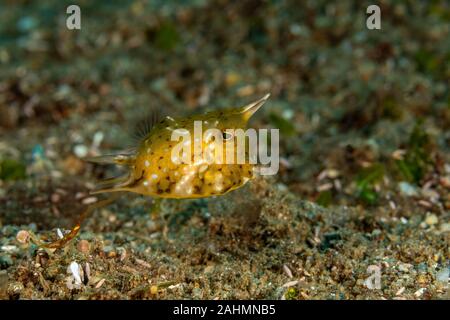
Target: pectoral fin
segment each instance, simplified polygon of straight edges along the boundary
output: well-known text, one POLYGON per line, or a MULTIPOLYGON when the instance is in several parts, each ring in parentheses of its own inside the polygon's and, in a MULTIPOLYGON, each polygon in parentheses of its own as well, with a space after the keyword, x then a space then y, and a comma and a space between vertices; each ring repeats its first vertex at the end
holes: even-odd
POLYGON ((115 154, 111 155, 104 155, 93 157, 86 157, 82 159, 86 161, 101 164, 109 164, 126 165, 130 165, 134 163, 135 157, 134 155, 126 154, 115 154))

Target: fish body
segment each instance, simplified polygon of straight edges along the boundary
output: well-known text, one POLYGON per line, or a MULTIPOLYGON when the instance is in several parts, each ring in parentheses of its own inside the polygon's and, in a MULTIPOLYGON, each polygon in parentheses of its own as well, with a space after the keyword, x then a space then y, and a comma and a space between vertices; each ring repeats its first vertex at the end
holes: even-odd
MULTIPOLYGON (((176 119, 168 116, 152 127, 140 142, 134 153, 99 157, 95 159, 97 162, 114 163, 127 166, 129 170, 125 176, 108 180, 104 184, 104 188, 93 193, 121 191, 127 191, 160 198, 200 198, 225 194, 242 186, 255 176, 255 165, 247 161, 243 163, 229 163, 225 161, 207 161, 205 150, 211 149, 215 140, 208 136, 196 142, 195 124, 201 125, 202 132, 206 132, 210 129, 218 129, 223 135, 222 143, 225 151, 225 146, 231 143, 231 148, 224 152, 224 157, 237 155, 235 136, 229 134, 229 129, 246 129, 248 120, 264 103, 268 99, 269 95, 244 107, 227 109, 176 119), (191 161, 180 161, 186 153, 174 153, 174 148, 179 147, 181 142, 189 152, 191 161), (189 133, 188 138, 181 141, 173 141, 173 132, 189 133)), ((248 158, 248 150, 245 150, 246 158, 248 158)))

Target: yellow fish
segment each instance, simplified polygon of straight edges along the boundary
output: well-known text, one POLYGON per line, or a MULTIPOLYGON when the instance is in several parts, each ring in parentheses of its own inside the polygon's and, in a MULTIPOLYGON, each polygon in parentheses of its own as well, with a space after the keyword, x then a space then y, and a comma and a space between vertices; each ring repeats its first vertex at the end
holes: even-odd
MULTIPOLYGON (((261 99, 241 108, 233 108, 177 119, 167 117, 152 128, 142 140, 133 154, 122 154, 91 159, 91 161, 124 165, 129 168, 129 173, 122 177, 111 180, 107 188, 93 192, 96 193, 122 191, 127 191, 160 198, 198 198, 224 194, 242 186, 253 177, 254 164, 246 163, 241 164, 235 163, 207 163, 204 151, 197 161, 194 161, 195 152, 194 147, 194 122, 200 123, 204 132, 212 128, 220 130, 223 134, 222 144, 224 150, 231 139, 236 140, 229 129, 245 129, 250 118, 265 102, 269 98, 269 94, 261 99), (177 130, 186 130, 189 134, 189 139, 184 142, 191 150, 191 163, 175 163, 171 155, 177 142, 172 140, 172 133, 177 130)), ((213 139, 202 139, 200 149, 205 150, 214 143, 213 139)), ((232 154, 236 157, 237 151, 231 150, 232 154)), ((237 141, 232 145, 237 146, 237 141)))
MULTIPOLYGON (((269 98, 269 93, 262 98, 243 107, 225 109, 177 119, 167 117, 150 129, 145 135, 133 153, 101 156, 87 159, 88 161, 107 164, 111 163, 126 166, 129 171, 123 176, 103 181, 98 185, 103 188, 90 192, 94 194, 108 192, 127 191, 159 198, 172 198, 176 199, 191 198, 198 198, 222 195, 242 186, 254 177, 255 164, 248 163, 229 163, 225 161, 217 162, 206 161, 204 152, 196 157, 199 150, 207 150, 213 143, 213 139, 201 139, 196 150, 195 123, 200 124, 204 133, 209 129, 218 129, 222 135, 223 148, 237 138, 228 132, 232 130, 241 129, 245 130, 249 119, 269 98), (185 155, 180 152, 180 158, 173 159, 173 149, 180 143, 171 139, 174 131, 188 133, 189 138, 183 141, 190 153, 190 161, 179 161, 185 155)), ((61 247, 70 240, 75 237, 85 216, 96 208, 109 204, 114 198, 94 203, 83 213, 78 222, 71 232, 63 238, 52 243, 43 246, 53 248, 61 247)), ((231 148, 231 155, 236 157, 237 151, 231 148)), ((232 143, 232 148, 238 144, 232 143)))

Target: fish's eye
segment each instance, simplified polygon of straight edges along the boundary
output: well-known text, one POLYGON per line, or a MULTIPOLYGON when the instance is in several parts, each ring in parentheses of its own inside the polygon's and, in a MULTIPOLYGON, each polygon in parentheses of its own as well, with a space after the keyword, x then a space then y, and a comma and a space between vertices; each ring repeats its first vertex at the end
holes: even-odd
POLYGON ((222 133, 223 140, 229 140, 233 138, 233 135, 230 133, 225 131, 223 132, 222 133))

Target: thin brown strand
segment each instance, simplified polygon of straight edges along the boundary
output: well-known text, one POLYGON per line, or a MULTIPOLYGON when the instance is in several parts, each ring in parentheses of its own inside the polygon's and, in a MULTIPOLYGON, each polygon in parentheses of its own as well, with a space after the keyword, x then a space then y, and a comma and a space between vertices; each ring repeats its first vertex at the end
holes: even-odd
POLYGON ((40 241, 37 241, 37 245, 41 247, 52 249, 58 249, 63 247, 70 241, 76 237, 80 229, 82 224, 89 215, 95 210, 106 206, 114 202, 121 194, 117 193, 104 200, 102 200, 88 206, 80 215, 77 220, 76 224, 72 227, 71 231, 62 238, 50 243, 44 243, 40 241))

